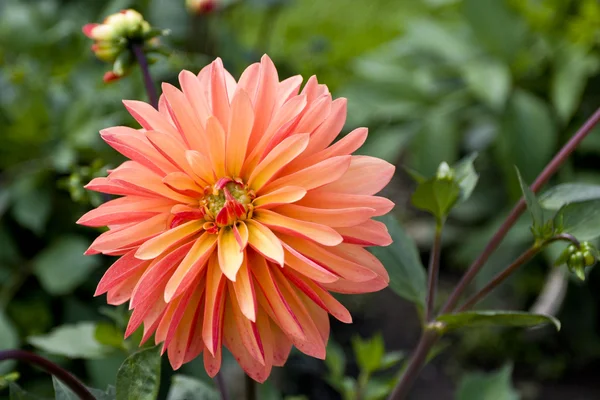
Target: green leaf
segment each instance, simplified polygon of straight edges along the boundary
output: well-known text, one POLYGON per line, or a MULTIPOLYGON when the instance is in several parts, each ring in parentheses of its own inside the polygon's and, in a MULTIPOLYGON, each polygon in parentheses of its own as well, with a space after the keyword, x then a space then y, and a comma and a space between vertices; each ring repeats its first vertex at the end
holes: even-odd
POLYGON ((487 49, 497 56, 506 61, 512 61, 518 49, 522 47, 526 26, 518 16, 512 13, 504 1, 492 0, 464 0, 463 7, 464 14, 473 31, 475 38, 484 44, 487 49))
POLYGON ((553 324, 557 330, 560 330, 560 322, 552 316, 540 314, 534 314, 525 312, 511 311, 469 311, 450 314, 442 314, 435 320, 443 323, 445 325, 444 330, 448 331, 466 327, 505 326, 522 327, 533 327, 546 324, 553 324))
MULTIPOLYGON (((0 310, 0 351, 5 350, 17 348, 19 347, 19 339, 17 331, 13 324, 11 320, 8 319, 2 310, 0 310)), ((9 372, 15 364, 15 362, 11 360, 9 361, 4 361, 0 362, 0 374, 3 374, 9 372)))
POLYGON ((580 240, 590 240, 600 236, 600 199, 567 204, 558 211, 554 219, 555 226, 558 231, 571 234, 580 240))
POLYGON ((539 202, 543 208, 551 210, 557 210, 567 204, 591 200, 600 199, 600 185, 596 185, 583 183, 567 183, 555 186, 543 193, 539 198, 539 202))
POLYGON ((399 351, 396 351, 385 354, 381 361, 380 369, 385 369, 393 367, 405 358, 405 354, 403 352, 399 351))
POLYGON ((39 235, 43 233, 52 208, 52 194, 48 187, 40 184, 36 175, 17 180, 11 189, 13 192, 12 198, 17 200, 13 202, 12 211, 12 215, 19 224, 39 235))
MULTIPOLYGON (((73 392, 70 388, 61 381, 54 376, 52 376, 54 390, 55 392, 55 400, 80 400, 80 397, 73 392)), ((100 389, 87 388, 96 400, 115 400, 116 394, 114 387, 109 387, 106 391, 98 390, 100 389)))
POLYGON ((363 371, 369 374, 379 369, 385 353, 385 348, 382 335, 378 334, 370 338, 363 339, 359 336, 354 336, 352 339, 352 346, 359 368, 363 371))
POLYGON ((94 338, 101 344, 117 348, 123 348, 124 344, 124 337, 123 333, 118 328, 113 325, 109 323, 98 323, 96 327, 94 338))
POLYGON ((411 302, 416 304, 418 308, 422 310, 425 304, 426 284, 426 278, 425 269, 421 262, 418 250, 413 240, 404 230, 395 217, 390 215, 380 218, 386 225, 394 243, 387 247, 375 247, 368 249, 385 265, 390 277, 389 287, 399 296, 411 302))
POLYGON ((40 398, 32 394, 27 392, 20 387, 20 386, 13 382, 12 381, 9 385, 9 400, 41 400, 40 398))
POLYGON ((97 342, 95 338, 96 324, 89 322, 81 322, 73 325, 64 325, 56 328, 47 334, 43 335, 32 336, 27 339, 29 343, 39 349, 50 354, 68 357, 69 358, 83 358, 87 359, 100 358, 112 351, 112 349, 97 342))
POLYGON ((517 167, 516 172, 518 177, 519 183, 529 211, 531 214, 534 228, 541 228, 544 224, 544 220, 543 211, 541 206, 538 200, 533 192, 528 185, 524 182, 517 167))
POLYGON ((212 387, 211 387, 204 382, 194 378, 182 375, 175 375, 172 379, 172 383, 166 400, 216 400, 220 399, 219 393, 212 387))
POLYGON ((589 77, 598 70, 599 64, 598 58, 591 55, 582 47, 572 44, 564 43, 559 49, 555 63, 554 73, 552 77, 550 93, 553 105, 556 110, 559 117, 564 123, 568 122, 580 104, 582 95, 589 77))
POLYGON ((152 348, 139 351, 127 358, 118 371, 116 383, 117 396, 117 400, 153 400, 157 398, 160 382, 161 366, 160 345, 152 348))
POLYGON ((476 61, 464 63, 462 67, 462 74, 471 92, 493 109, 497 111, 503 110, 510 91, 512 78, 509 67, 505 64, 496 60, 488 60, 476 61))
POLYGON ((460 188, 460 194, 459 201, 461 202, 467 200, 471 195, 478 182, 479 176, 474 167, 474 162, 477 157, 477 153, 473 153, 462 159, 453 166, 456 181, 457 181, 460 188))
POLYGON ((454 179, 448 180, 446 179, 440 180, 436 178, 432 178, 423 183, 418 185, 411 198, 412 204, 416 207, 422 210, 427 211, 434 215, 437 219, 442 220, 446 217, 459 198, 461 191, 459 184, 454 179))
POLYGON ((52 376, 54 390, 55 392, 55 400, 79 400, 79 396, 75 394, 72 390, 61 381, 54 376, 52 376))
POLYGON ((512 366, 508 365, 495 372, 489 373, 475 372, 467 374, 462 378, 459 384, 456 397, 457 400, 519 400, 520 396, 513 387, 511 382, 512 366))
POLYGON ((91 257, 83 255, 89 245, 89 241, 81 237, 69 235, 61 237, 35 257, 32 262, 33 266, 33 271, 46 291, 53 295, 62 295, 70 293, 78 286, 85 281, 91 272, 99 265, 100 259, 96 257, 91 257))
POLYGON ((434 175, 440 163, 444 161, 451 163, 455 162, 458 157, 458 151, 459 141, 457 132, 458 130, 456 119, 450 111, 442 109, 437 109, 430 112, 424 117, 422 128, 414 135, 410 145, 410 149, 407 153, 410 157, 410 166, 414 169, 428 176, 434 175))
POLYGON ((502 117, 501 126, 497 140, 498 162, 503 167, 509 187, 510 194, 516 198, 518 197, 518 183, 512 166, 516 164, 525 181, 532 182, 550 159, 555 151, 557 140, 557 130, 552 115, 548 106, 544 101, 530 93, 522 90, 515 90, 508 101, 506 110, 502 117))
POLYGON ((344 376, 346 365, 346 357, 344 352, 341 346, 337 343, 332 340, 330 340, 327 346, 327 350, 326 354, 325 363, 329 370, 331 379, 333 379, 337 381, 341 380, 344 376))

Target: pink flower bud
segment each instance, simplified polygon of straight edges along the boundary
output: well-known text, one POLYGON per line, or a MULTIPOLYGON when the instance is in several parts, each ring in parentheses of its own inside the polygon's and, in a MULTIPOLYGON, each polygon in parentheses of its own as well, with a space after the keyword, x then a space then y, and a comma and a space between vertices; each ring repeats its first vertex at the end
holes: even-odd
POLYGON ((186 6, 190 12, 197 15, 206 14, 210 13, 216 8, 217 4, 217 0, 186 0, 186 6))

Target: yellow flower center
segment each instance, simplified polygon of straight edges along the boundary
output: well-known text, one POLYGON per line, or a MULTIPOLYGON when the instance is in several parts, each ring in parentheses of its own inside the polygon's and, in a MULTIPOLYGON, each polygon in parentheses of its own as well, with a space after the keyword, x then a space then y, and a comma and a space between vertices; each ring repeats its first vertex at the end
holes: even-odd
POLYGON ((251 203, 255 196, 253 192, 246 187, 242 182, 234 180, 230 178, 223 178, 218 180, 215 184, 205 189, 206 196, 199 202, 204 211, 206 220, 215 223, 218 227, 229 226, 233 225, 237 220, 244 220, 252 216, 252 207, 251 203))

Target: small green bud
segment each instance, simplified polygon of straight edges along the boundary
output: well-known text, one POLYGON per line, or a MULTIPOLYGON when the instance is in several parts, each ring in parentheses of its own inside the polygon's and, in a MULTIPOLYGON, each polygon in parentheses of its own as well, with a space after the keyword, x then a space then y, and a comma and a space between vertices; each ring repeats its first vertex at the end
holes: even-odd
POLYGON ((441 180, 445 180, 452 181, 454 178, 454 171, 449 165, 447 162, 442 162, 439 166, 437 171, 436 174, 436 179, 441 180))
POLYGON ((578 247, 574 244, 569 245, 563 252, 556 261, 554 265, 560 265, 565 263, 571 272, 573 272, 580 280, 585 280, 585 269, 594 265, 598 258, 598 251, 590 242, 582 242, 578 247))

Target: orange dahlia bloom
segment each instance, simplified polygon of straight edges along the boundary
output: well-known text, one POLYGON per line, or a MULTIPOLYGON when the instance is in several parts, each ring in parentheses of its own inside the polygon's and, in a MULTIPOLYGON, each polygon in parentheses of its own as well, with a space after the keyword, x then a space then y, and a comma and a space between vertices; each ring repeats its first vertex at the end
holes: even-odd
POLYGON ((108 177, 93 179, 86 188, 120 196, 85 214, 77 223, 95 227, 107 225, 109 229, 94 240, 87 253, 120 256, 101 279, 95 295, 107 293, 108 303, 116 305, 128 302, 132 313, 126 336, 144 324, 144 341, 154 334, 175 369, 202 353, 207 373, 213 377, 220 368, 223 344, 228 348, 248 375, 261 383, 269 376, 272 366, 283 366, 293 345, 309 356, 324 358, 329 332, 328 312, 344 323, 351 323, 351 315, 329 292, 350 293, 374 292, 387 286, 388 276, 383 266, 364 246, 386 246, 392 242, 384 224, 370 218, 390 212, 394 204, 386 198, 373 196, 387 184, 395 171, 392 165, 377 158, 351 155, 367 138, 367 128, 358 128, 332 145, 345 122, 346 99, 333 100, 327 88, 312 77, 299 93, 302 77, 296 76, 280 81, 272 61, 267 57, 245 69, 238 82, 224 69, 219 58, 196 75, 184 70, 179 76, 182 91, 165 82, 158 110, 141 101, 124 101, 125 106, 143 128, 115 127, 100 131, 103 140, 130 159, 110 172, 108 177))

